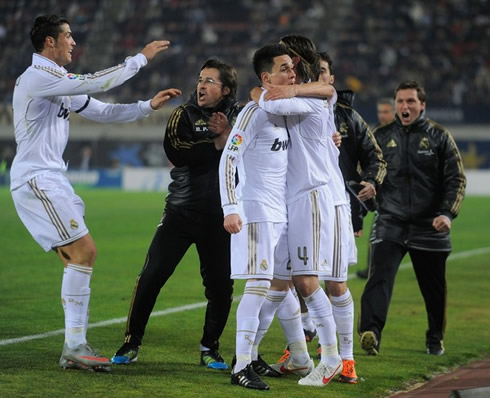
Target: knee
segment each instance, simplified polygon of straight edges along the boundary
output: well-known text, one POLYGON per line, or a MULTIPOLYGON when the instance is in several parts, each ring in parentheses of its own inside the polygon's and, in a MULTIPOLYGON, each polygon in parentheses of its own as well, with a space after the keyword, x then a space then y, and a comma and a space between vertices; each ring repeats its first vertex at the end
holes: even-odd
POLYGON ((307 276, 297 276, 292 278, 295 286, 295 287, 303 297, 307 297, 314 293, 319 287, 317 277, 307 276))
POLYGON ((346 282, 325 281, 325 287, 327 291, 330 296, 338 297, 341 296, 347 292, 347 286, 346 282))

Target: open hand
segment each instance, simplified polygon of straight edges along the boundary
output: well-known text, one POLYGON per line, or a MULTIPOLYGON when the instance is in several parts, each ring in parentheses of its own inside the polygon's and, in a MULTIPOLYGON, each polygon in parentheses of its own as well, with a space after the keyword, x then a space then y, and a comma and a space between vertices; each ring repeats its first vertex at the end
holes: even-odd
POLYGON ((182 94, 180 90, 175 88, 171 88, 159 92, 154 96, 150 103, 152 109, 157 110, 163 107, 169 100, 178 96, 182 94))
POLYGON ((147 58, 148 62, 152 60, 156 54, 169 48, 170 42, 165 40, 160 40, 162 41, 154 41, 146 45, 141 52, 146 58, 147 58))

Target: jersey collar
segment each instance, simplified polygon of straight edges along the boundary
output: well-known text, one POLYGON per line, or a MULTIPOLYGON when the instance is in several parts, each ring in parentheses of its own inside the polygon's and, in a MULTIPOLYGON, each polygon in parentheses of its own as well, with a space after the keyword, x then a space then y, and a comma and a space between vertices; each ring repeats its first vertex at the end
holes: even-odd
POLYGON ((53 61, 37 53, 33 53, 32 61, 32 65, 46 66, 57 69, 64 71, 62 72, 67 72, 65 68, 60 66, 53 61))

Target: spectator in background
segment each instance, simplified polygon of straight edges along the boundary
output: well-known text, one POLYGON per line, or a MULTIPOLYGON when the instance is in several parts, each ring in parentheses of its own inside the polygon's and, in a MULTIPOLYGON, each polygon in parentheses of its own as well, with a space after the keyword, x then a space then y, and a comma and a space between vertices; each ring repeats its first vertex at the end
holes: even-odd
POLYGON ((377 101, 377 111, 378 125, 375 127, 385 124, 394 120, 395 116, 394 101, 390 98, 383 98, 377 101))
POLYGON ((90 169, 90 167, 93 151, 92 147, 90 144, 86 144, 84 145, 83 145, 80 151, 81 160, 80 161, 80 170, 82 170, 86 171, 90 169))
MULTIPOLYGON (((395 85, 398 79, 421 78, 426 80, 426 89, 433 91, 432 104, 450 104, 461 99, 464 105, 490 105, 488 57, 480 50, 488 47, 488 2, 467 0, 424 2, 410 0, 400 6, 380 0, 357 2, 355 7, 328 8, 327 2, 304 0, 296 3, 273 0, 254 2, 248 0, 199 2, 189 9, 189 1, 165 2, 163 6, 149 8, 147 2, 122 1, 115 13, 111 3, 97 0, 58 3, 63 13, 73 20, 80 19, 83 25, 84 34, 74 55, 80 68, 108 64, 136 50, 134 36, 149 42, 162 30, 172 41, 172 56, 166 58, 164 71, 158 63, 150 64, 151 73, 156 72, 163 78, 171 77, 173 84, 191 91, 192 82, 185 78, 196 71, 200 59, 206 59, 210 54, 236 60, 244 102, 255 77, 250 72, 244 50, 259 48, 263 37, 278 37, 292 31, 311 37, 314 41, 324 43, 334 57, 338 74, 350 78, 352 88, 359 89, 356 93, 356 103, 368 104, 381 97, 390 94, 388 87, 395 85), (320 28, 325 22, 327 14, 337 34, 334 40, 320 28), (104 36, 108 45, 98 40, 108 26, 113 28, 104 36), (172 76, 170 71, 178 69, 183 76, 172 76)), ((29 49, 21 40, 23 27, 50 5, 48 0, 31 1, 28 8, 22 1, 0 1, 0 22, 6 29, 4 40, 0 40, 0 102, 8 101, 29 49)), ((151 88, 149 80, 137 78, 125 85, 131 89, 117 91, 117 98, 123 101, 151 88)), ((162 81, 159 86, 168 86, 162 81)))
POLYGON ((172 181, 169 186, 166 207, 149 248, 142 270, 136 281, 128 316, 124 342, 112 358, 113 364, 127 364, 136 361, 147 323, 160 291, 172 274, 191 245, 195 244, 200 260, 200 270, 208 301, 200 350, 201 364, 209 368, 221 370, 229 368, 219 353, 219 339, 227 322, 232 300, 233 282, 230 278, 230 236, 223 227, 223 214, 220 201, 218 167, 222 151, 239 110, 237 99, 237 74, 233 68, 217 59, 209 59, 201 67, 195 91, 187 102, 174 110, 167 124, 164 140, 164 147, 167 157, 175 166, 171 171, 172 181))
POLYGON ((371 239, 372 245, 369 277, 362 293, 359 326, 361 347, 369 355, 378 355, 382 331, 385 325, 397 270, 405 254, 409 253, 418 283, 425 302, 428 320, 428 328, 426 332, 426 353, 433 355, 444 355, 443 339, 446 320, 446 281, 445 276, 446 260, 451 250, 450 233, 452 219, 458 215, 464 196, 466 181, 461 156, 449 131, 425 117, 426 97, 424 89, 417 81, 403 81, 395 90, 396 119, 390 123, 380 126, 374 133, 388 165, 386 178, 378 191, 377 198, 379 206, 375 219, 371 239))
POLYGON ((32 57, 32 64, 17 80, 13 96, 14 122, 17 151, 11 167, 11 193, 19 217, 38 244, 46 251, 54 250, 64 265, 61 296, 65 315, 65 343, 59 363, 63 369, 79 369, 110 371, 109 360, 96 352, 86 341, 90 292, 90 282, 96 255, 96 247, 85 223, 83 201, 74 191, 65 174, 67 167, 62 157, 69 135, 70 112, 76 112, 89 119, 101 122, 129 122, 148 116, 153 110, 160 109, 172 98, 180 94, 180 90, 170 89, 159 92, 153 99, 130 104, 107 104, 92 98, 89 94, 105 91, 123 83, 134 75, 160 52, 167 49, 170 43, 166 41, 156 41, 149 44, 136 56, 126 58, 124 63, 94 74, 82 75, 68 73, 64 67, 72 62, 72 54, 75 44, 68 20, 56 15, 45 15, 36 18, 31 31, 31 39, 35 52, 32 57))

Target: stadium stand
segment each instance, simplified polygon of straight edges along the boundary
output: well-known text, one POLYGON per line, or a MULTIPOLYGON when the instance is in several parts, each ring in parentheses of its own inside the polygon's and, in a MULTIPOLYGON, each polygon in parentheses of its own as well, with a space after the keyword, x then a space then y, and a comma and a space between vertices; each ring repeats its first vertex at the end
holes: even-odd
MULTIPOLYGON (((391 2, 382 0, 194 0, 75 0, 68 2, 49 0, 1 0, 0 7, 0 167, 7 171, 15 151, 12 128, 12 94, 16 79, 31 62, 32 46, 28 37, 34 18, 41 14, 55 13, 65 16, 71 23, 77 45, 68 69, 75 73, 93 72, 123 61, 125 57, 137 53, 148 41, 165 38, 173 42, 170 48, 127 83, 109 92, 95 95, 98 99, 110 102, 130 102, 153 95, 155 90, 170 87, 180 88, 184 93, 174 104, 185 101, 195 87, 198 69, 205 59, 216 55, 236 67, 239 77, 239 99, 245 103, 250 88, 258 83, 251 67, 251 58, 254 51, 265 43, 277 41, 283 34, 298 33, 311 37, 321 51, 329 51, 335 61, 336 89, 353 89, 356 94, 355 107, 371 125, 376 123, 375 104, 378 98, 391 96, 398 81, 411 78, 421 81, 427 87, 429 116, 449 128, 458 141, 466 166, 472 168, 490 168, 490 112, 490 3, 486 0, 448 0, 391 2)), ((167 166, 169 162, 162 156, 161 141, 169 113, 173 107, 169 107, 131 126, 97 126, 75 114, 71 115, 71 139, 64 155, 72 167, 88 167, 112 168, 125 165, 155 167, 167 166)), ((0 171, 0 185, 7 182, 7 173, 0 171)))
POLYGON ((247 99, 249 87, 257 82, 250 68, 250 58, 254 50, 266 42, 276 41, 283 34, 295 32, 310 36, 321 50, 328 50, 336 61, 337 85, 355 90, 357 101, 366 102, 391 94, 396 83, 409 77, 423 81, 432 104, 490 104, 490 3, 484 0, 452 0, 389 2, 382 0, 332 0, 328 2, 313 0, 273 0, 263 1, 241 0, 163 0, 82 0, 63 3, 48 0, 2 0, 0 7, 0 103, 10 103, 15 80, 30 62, 32 49, 28 38, 33 19, 38 15, 53 12, 66 16, 71 21, 77 45, 70 71, 82 73, 97 70, 122 61, 125 56, 136 52, 152 38, 164 38, 173 41, 172 49, 126 85, 108 95, 116 97, 120 102, 148 96, 157 87, 175 86, 183 89, 185 99, 195 83, 196 66, 209 56, 218 56, 233 64, 239 72, 241 101, 247 99))

